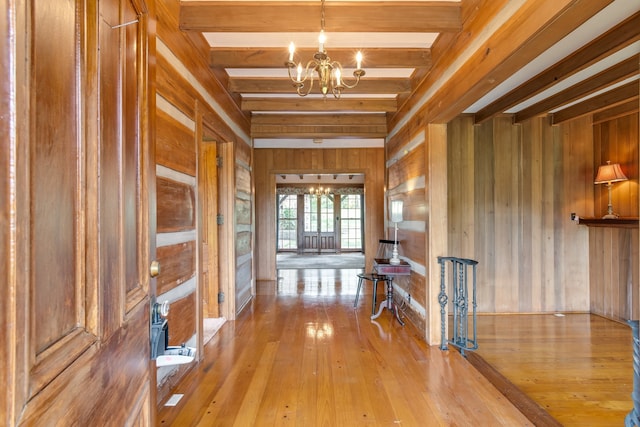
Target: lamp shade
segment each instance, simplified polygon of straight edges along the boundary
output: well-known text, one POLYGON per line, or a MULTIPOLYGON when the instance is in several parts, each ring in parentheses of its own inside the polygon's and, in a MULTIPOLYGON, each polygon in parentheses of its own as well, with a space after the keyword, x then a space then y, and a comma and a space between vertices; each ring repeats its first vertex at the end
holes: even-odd
POLYGON ((392 201, 391 202, 391 222, 397 223, 403 221, 403 201, 401 200, 394 200, 392 201))
POLYGON ((601 165, 598 169, 597 175, 595 179, 594 184, 598 184, 607 183, 613 182, 624 181, 628 179, 624 174, 621 169, 618 163, 611 164, 608 160, 606 165, 601 165))

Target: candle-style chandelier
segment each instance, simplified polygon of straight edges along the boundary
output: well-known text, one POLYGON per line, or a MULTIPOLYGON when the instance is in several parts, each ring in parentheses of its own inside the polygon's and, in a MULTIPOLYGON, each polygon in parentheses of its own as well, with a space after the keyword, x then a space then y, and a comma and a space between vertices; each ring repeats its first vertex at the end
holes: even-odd
POLYGON ((339 99, 344 88, 354 89, 359 82, 361 77, 365 75, 365 71, 361 68, 362 60, 362 55, 359 50, 356 55, 356 68, 353 73, 355 80, 353 84, 346 83, 343 78, 343 69, 341 64, 337 61, 332 61, 325 50, 324 45, 326 38, 324 33, 325 23, 325 0, 321 0, 321 31, 318 39, 319 45, 318 50, 307 64, 304 70, 301 62, 297 64, 294 61, 295 46, 292 41, 289 46, 289 59, 285 63, 288 69, 288 73, 299 96, 307 96, 313 90, 313 83, 317 73, 317 77, 321 92, 325 98, 328 93, 332 93, 335 98, 339 99), (309 81, 308 85, 304 85, 309 81))
POLYGON ((317 188, 311 187, 309 190, 309 194, 312 195, 319 197, 323 195, 328 195, 330 192, 330 188, 316 187, 317 188))

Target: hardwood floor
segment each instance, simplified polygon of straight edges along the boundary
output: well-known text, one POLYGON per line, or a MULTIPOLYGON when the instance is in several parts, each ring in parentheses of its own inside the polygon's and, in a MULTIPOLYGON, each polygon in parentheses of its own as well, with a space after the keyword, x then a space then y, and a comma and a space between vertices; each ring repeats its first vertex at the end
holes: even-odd
POLYGON ((216 336, 205 346, 204 359, 187 375, 174 392, 185 394, 176 407, 160 407, 157 424, 163 426, 252 426, 275 425, 318 426, 548 426, 618 426, 624 424, 624 417, 631 408, 632 362, 630 328, 618 323, 587 315, 479 316, 479 349, 467 360, 454 350, 446 351, 427 346, 410 323, 402 328, 386 309, 376 323, 370 321, 371 295, 361 296, 357 310, 353 308, 356 286, 356 270, 279 270, 281 280, 268 291, 264 285, 249 307, 233 322, 227 322, 216 336), (485 362, 496 388, 470 363, 485 362), (539 410, 538 416, 531 416, 531 406, 539 410))
POLYGON ((475 353, 527 396, 543 408, 563 426, 624 426, 624 418, 633 407, 631 396, 633 388, 633 356, 631 328, 627 325, 590 314, 568 314, 560 316, 548 314, 544 315, 490 316, 478 316, 479 348, 475 353))

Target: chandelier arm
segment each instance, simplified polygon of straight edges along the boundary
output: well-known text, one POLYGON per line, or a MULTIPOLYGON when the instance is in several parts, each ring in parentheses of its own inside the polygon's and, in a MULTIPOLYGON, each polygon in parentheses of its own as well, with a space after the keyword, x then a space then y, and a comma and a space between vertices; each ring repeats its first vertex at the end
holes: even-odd
POLYGON ((361 76, 365 74, 363 70, 355 70, 353 74, 355 81, 352 85, 348 84, 343 78, 342 81, 342 85, 348 89, 352 89, 356 87, 359 83, 360 79, 361 76), (363 71, 361 72, 358 71, 363 71))
POLYGON ((300 80, 293 76, 292 69, 295 69, 295 63, 291 62, 288 62, 287 65, 289 77, 292 82, 294 87, 296 88, 296 92, 301 96, 305 96, 309 94, 313 88, 313 84, 314 80, 313 75, 314 72, 318 66, 317 60, 310 60, 307 64, 304 71, 303 76, 300 80), (308 89, 304 90, 303 89, 307 80, 309 80, 309 84, 308 89))

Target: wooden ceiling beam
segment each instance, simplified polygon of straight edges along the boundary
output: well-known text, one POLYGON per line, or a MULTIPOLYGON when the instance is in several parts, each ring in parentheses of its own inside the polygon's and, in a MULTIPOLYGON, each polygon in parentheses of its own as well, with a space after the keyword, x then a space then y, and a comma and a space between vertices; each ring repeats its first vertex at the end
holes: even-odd
MULTIPOLYGON (((472 42, 478 33, 470 32, 470 39, 457 39, 442 53, 434 52, 434 67, 405 104, 399 106, 399 110, 390 121, 390 126, 394 127, 403 122, 416 106, 416 101, 424 98, 428 93, 428 98, 419 108, 418 114, 428 123, 447 123, 460 114, 523 67, 610 4, 613 0, 523 0, 522 4, 509 19, 497 28, 491 28, 492 36, 476 45, 477 49, 449 74, 442 85, 438 85, 438 79, 443 77, 443 69, 439 64, 452 64, 458 60, 460 49, 472 42)), ((473 29, 482 32, 482 24, 489 25, 490 20, 482 22, 470 21, 473 29)), ((486 19, 491 19, 493 15, 487 15, 486 19)))
MULTIPOLYGON (((296 92, 290 79, 286 78, 265 78, 243 77, 233 77, 229 79, 229 91, 240 93, 270 93, 291 94, 296 92)), ((351 89, 345 89, 345 93, 356 94, 393 94, 409 92, 411 88, 410 80, 405 78, 369 78, 365 76, 355 88, 351 89)), ((319 93, 317 86, 317 82, 314 82, 314 89, 312 93, 319 93)), ((348 77, 344 79, 348 82, 346 83, 352 83, 348 77)))
POLYGON ((384 114, 343 114, 257 114, 252 117, 251 136, 255 138, 273 138, 277 137, 288 138, 334 138, 351 137, 374 138, 384 138, 387 134, 386 118, 384 114))
MULTIPOLYGON (((210 53, 210 67, 235 68, 284 68, 284 64, 288 57, 288 47, 284 46, 280 48, 211 48, 210 53)), ((369 48, 362 49, 363 57, 363 68, 428 68, 432 65, 430 49, 410 48, 402 49, 369 48)), ((340 62, 344 67, 355 67, 355 57, 356 49, 346 48, 332 48, 327 50, 332 60, 340 62)), ((296 62, 305 62, 312 58, 317 49, 305 48, 296 49, 296 62)))
POLYGON ((298 97, 294 98, 290 97, 266 98, 243 98, 241 105, 242 111, 306 111, 319 112, 342 111, 381 112, 395 112, 397 108, 396 98, 346 98, 336 99, 332 96, 325 98, 302 98, 298 97))
POLYGON ((265 124, 286 125, 311 125, 319 127, 337 125, 351 125, 366 126, 370 124, 375 126, 380 125, 386 125, 386 118, 385 114, 379 113, 350 114, 338 113, 316 114, 308 114, 302 113, 300 114, 255 114, 252 118, 252 123, 261 125, 265 124))
POLYGON ((254 138, 350 138, 385 138, 387 135, 387 126, 332 126, 320 127, 310 125, 306 126, 284 125, 280 126, 276 125, 258 125, 252 124, 251 129, 251 136, 254 138))
POLYGON ((598 112, 594 113, 593 116, 592 123, 596 124, 611 120, 628 115, 640 112, 640 106, 639 99, 637 98, 626 102, 598 112))
POLYGON ((635 55, 620 63, 562 91, 526 108, 516 113, 514 118, 514 122, 519 123, 536 116, 561 107, 577 100, 583 98, 601 90, 609 86, 623 81, 639 73, 639 61, 637 55, 635 55))
POLYGON ((595 63, 640 39, 640 27, 638 23, 640 19, 640 13, 636 13, 618 25, 548 69, 503 96, 476 113, 475 118, 476 123, 480 123, 526 100, 595 63))
MULTIPOLYGON (((211 1, 183 0, 180 4, 180 29, 185 30, 208 32, 298 32, 319 31, 321 13, 319 2, 277 1, 211 1)), ((403 2, 377 1, 349 2, 342 1, 325 3, 325 31, 330 32, 454 32, 461 29, 461 7, 459 3, 421 1, 403 2)))
POLYGON ((592 98, 590 98, 580 103, 556 112, 552 114, 552 122, 554 125, 568 121, 582 116, 611 108, 617 105, 621 105, 634 100, 637 102, 640 91, 640 83, 636 80, 592 98))

